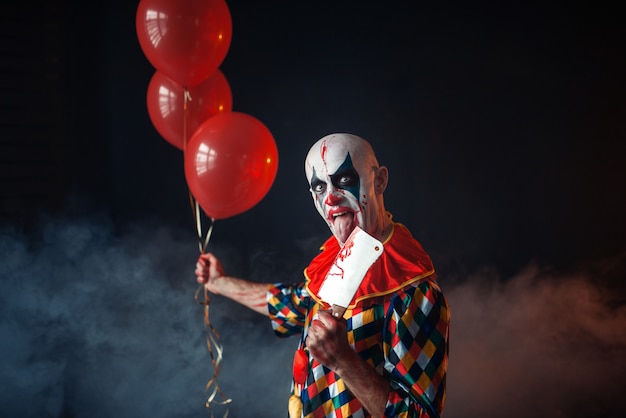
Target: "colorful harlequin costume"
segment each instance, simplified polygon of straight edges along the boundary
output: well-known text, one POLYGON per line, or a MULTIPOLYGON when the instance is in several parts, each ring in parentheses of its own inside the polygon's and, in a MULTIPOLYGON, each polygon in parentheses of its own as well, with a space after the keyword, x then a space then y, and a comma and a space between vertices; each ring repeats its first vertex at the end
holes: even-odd
MULTIPOLYGON (((449 312, 447 302, 435 280, 435 274, 430 258, 402 224, 394 223, 392 232, 385 242, 383 255, 371 268, 358 291, 354 301, 345 314, 349 344, 369 365, 390 381, 385 417, 439 417, 444 404, 448 349, 449 312)), ((326 241, 321 252, 305 270, 305 282, 290 286, 279 284, 270 286, 269 311, 275 333, 280 336, 302 334, 295 359, 292 398, 301 410, 296 416, 308 417, 370 417, 368 413, 346 387, 341 378, 308 355, 305 346, 307 331, 315 314, 320 306, 317 292, 341 247, 334 235, 326 241)), ((290 414, 295 414, 290 406, 290 414)))

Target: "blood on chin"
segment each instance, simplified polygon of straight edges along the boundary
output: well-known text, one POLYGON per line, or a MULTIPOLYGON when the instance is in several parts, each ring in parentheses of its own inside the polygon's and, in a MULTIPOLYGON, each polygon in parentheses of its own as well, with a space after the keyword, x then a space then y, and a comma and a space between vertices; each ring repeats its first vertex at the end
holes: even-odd
POLYGON ((342 244, 347 240, 351 233, 357 225, 357 223, 355 220, 354 213, 349 212, 343 215, 338 216, 333 219, 332 225, 333 229, 333 233, 342 244))

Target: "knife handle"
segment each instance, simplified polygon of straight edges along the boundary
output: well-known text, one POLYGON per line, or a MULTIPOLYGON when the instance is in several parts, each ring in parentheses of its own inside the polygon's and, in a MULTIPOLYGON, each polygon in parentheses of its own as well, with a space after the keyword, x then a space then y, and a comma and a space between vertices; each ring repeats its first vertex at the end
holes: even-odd
POLYGON ((345 312, 347 308, 334 304, 333 304, 331 308, 331 315, 337 319, 342 319, 345 312))

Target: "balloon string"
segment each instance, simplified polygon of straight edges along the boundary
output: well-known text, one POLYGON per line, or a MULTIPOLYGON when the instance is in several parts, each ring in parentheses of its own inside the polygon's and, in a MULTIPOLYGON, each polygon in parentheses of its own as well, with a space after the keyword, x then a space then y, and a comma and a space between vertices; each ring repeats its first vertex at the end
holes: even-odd
MULTIPOLYGON (((204 324, 206 343, 213 369, 213 375, 205 386, 205 391, 210 392, 204 405, 210 410, 211 418, 215 417, 212 409, 214 405, 227 405, 232 402, 232 399, 226 397, 219 386, 218 381, 218 376, 221 368, 221 364, 223 356, 223 346, 220 341, 220 336, 216 329, 210 321, 210 299, 208 291, 204 285, 200 285, 194 295, 194 300, 204 308, 204 324), (201 290, 204 298, 200 300, 201 290), (221 396, 221 400, 216 399, 217 395, 221 396)), ((198 239, 198 244, 200 253, 204 253, 211 237, 215 220, 212 216, 211 223, 203 241, 202 234, 202 230, 201 209, 198 203, 189 191, 190 202, 194 217, 198 239)), ((222 418, 227 418, 230 410, 227 408, 222 418)))
MULTIPOLYGON (((215 417, 212 410, 213 405, 227 405, 233 400, 226 397, 219 386, 218 381, 218 377, 223 356, 223 347, 221 343, 219 334, 211 322, 209 313, 210 299, 208 291, 204 285, 200 285, 194 296, 196 303, 203 305, 204 311, 204 325, 207 348, 210 356, 213 369, 213 375, 205 386, 205 390, 209 393, 205 405, 211 411, 211 418, 215 417), (200 294, 203 289, 203 300, 200 300, 200 294), (216 400, 218 393, 221 398, 216 400)), ((190 203, 196 228, 199 252, 204 255, 214 228, 215 219, 211 217, 211 221, 203 241, 201 211, 200 205, 189 190, 190 203)), ((187 135, 188 102, 192 100, 191 96, 187 88, 184 89, 183 126, 183 152, 185 152, 188 140, 187 135)), ((230 410, 227 408, 222 418, 227 418, 230 410)))
POLYGON ((215 222, 215 218, 212 217, 210 218, 211 222, 208 228, 204 237, 202 231, 201 209, 198 203, 195 199, 189 190, 189 197, 196 228, 198 243, 199 253, 204 254, 205 252, 212 234, 213 229, 215 222))
MULTIPOLYGON (((196 302, 204 306, 204 322, 207 348, 210 355, 213 372, 213 377, 205 384, 205 389, 209 394, 205 404, 206 408, 210 409, 211 414, 211 418, 214 418, 212 407, 215 405, 227 405, 231 403, 232 399, 226 397, 222 391, 218 383, 218 377, 223 357, 223 346, 220 341, 220 335, 210 321, 209 309, 210 299, 207 289, 202 284, 196 292, 194 296, 196 302), (200 294, 203 289, 203 300, 200 300, 200 294), (221 396, 221 400, 216 399, 217 395, 221 396)), ((227 418, 229 413, 228 407, 222 418, 227 418)))
POLYGON ((183 96, 184 100, 183 109, 183 154, 186 150, 186 146, 188 141, 187 135, 188 113, 188 102, 192 100, 189 90, 185 86, 183 96))

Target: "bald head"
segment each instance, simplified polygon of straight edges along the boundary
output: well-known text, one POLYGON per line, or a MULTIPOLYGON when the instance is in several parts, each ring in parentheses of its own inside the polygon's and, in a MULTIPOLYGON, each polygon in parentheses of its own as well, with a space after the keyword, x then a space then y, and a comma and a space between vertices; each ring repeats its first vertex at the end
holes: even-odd
POLYGON ((364 139, 355 135, 344 133, 329 134, 320 139, 311 147, 305 161, 305 171, 315 205, 318 211, 340 243, 344 242, 357 225, 373 236, 382 234, 388 220, 384 209, 383 194, 387 184, 387 169, 380 166, 371 145, 364 139))
POLYGON ((315 165, 321 163, 326 164, 329 171, 334 172, 344 162, 346 155, 350 155, 357 171, 364 172, 379 165, 374 152, 369 142, 358 136, 345 133, 334 133, 326 136, 318 140, 309 150, 305 163, 305 168, 307 179, 311 180, 311 175, 315 165))

